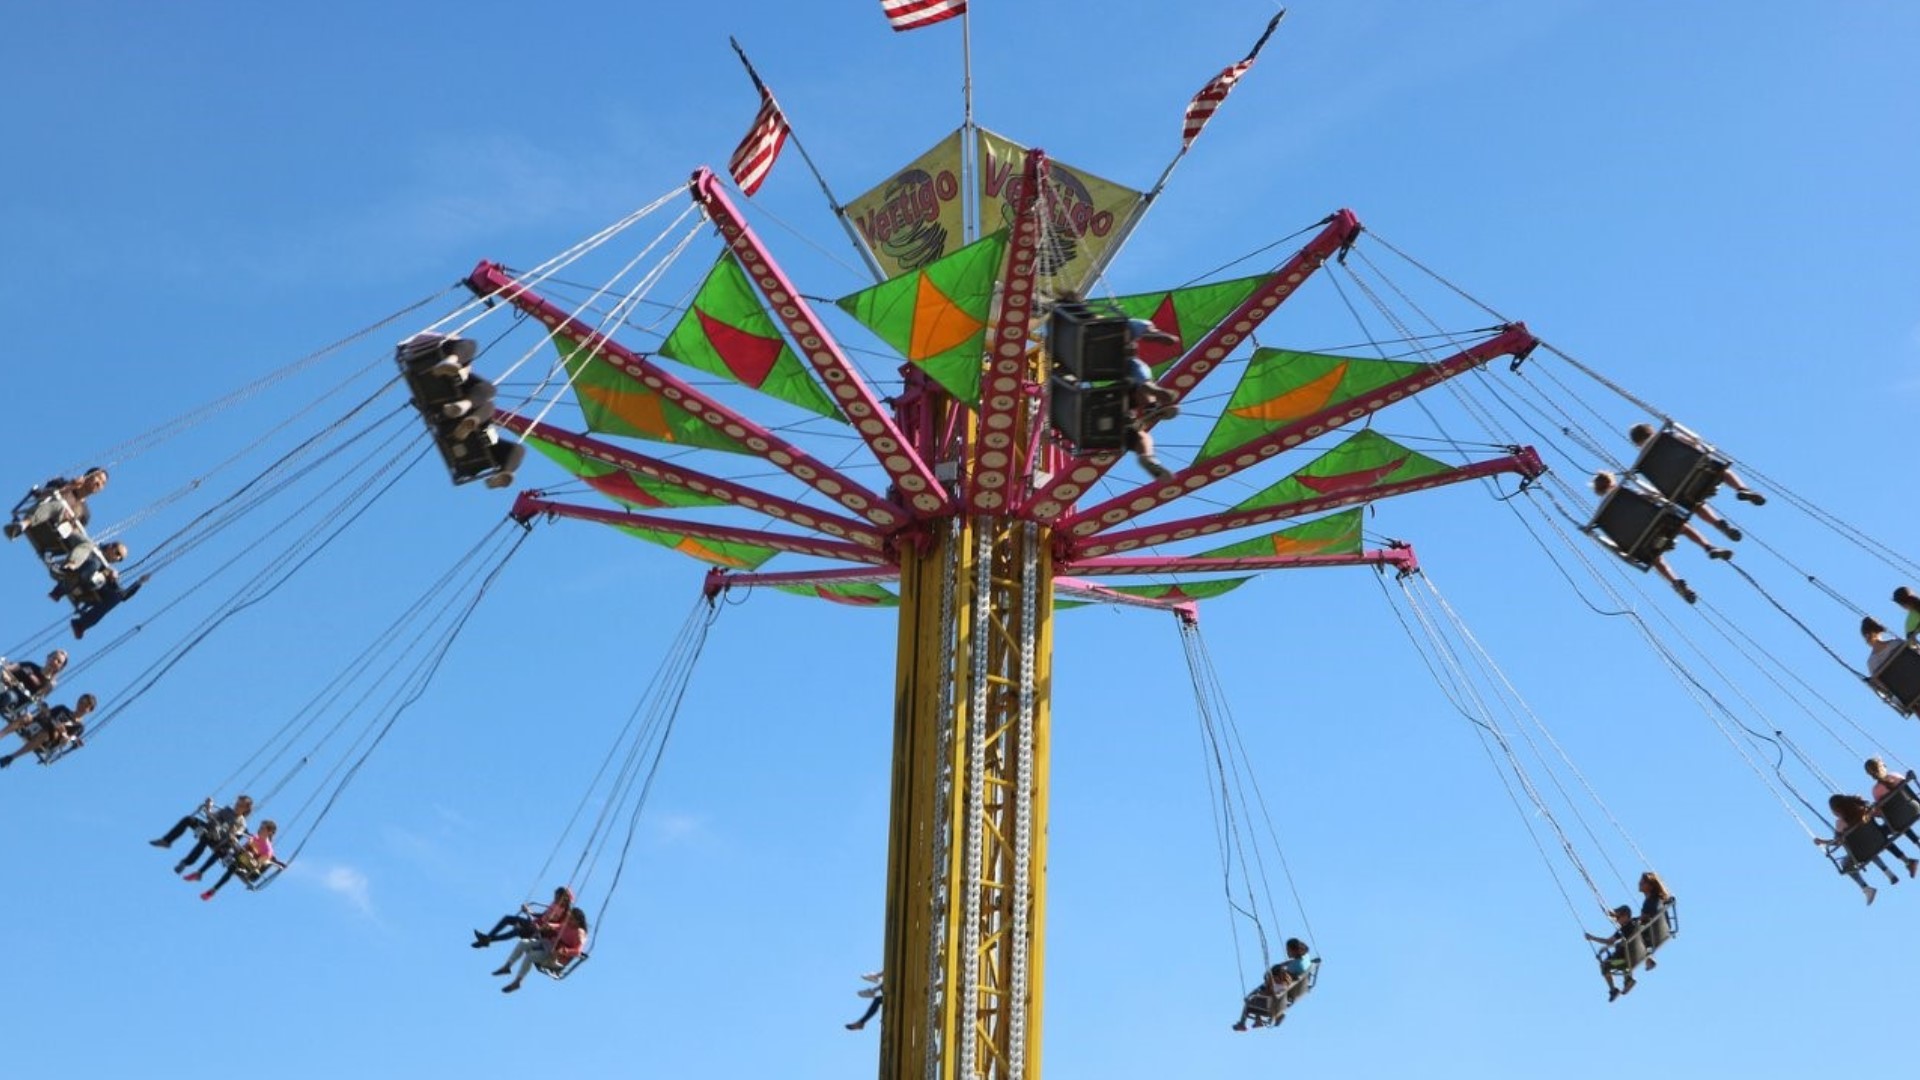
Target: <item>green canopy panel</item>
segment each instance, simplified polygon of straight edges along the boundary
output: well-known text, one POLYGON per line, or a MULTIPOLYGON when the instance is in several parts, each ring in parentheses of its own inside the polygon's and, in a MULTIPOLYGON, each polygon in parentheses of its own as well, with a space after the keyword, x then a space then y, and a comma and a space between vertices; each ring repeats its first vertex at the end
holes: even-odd
MULTIPOLYGON (((1251 577, 1232 578, 1164 584, 1144 585, 1104 586, 1114 593, 1174 603, 1212 599, 1231 591, 1250 581, 1251 577)), ((1056 599, 1054 606, 1056 610, 1087 606, 1098 601, 1056 599)))
POLYGON ((724 505, 724 500, 585 457, 544 439, 529 435, 523 440, 602 494, 629 507, 640 509, 650 509, 724 505))
POLYGON ((966 246, 923 267, 838 300, 837 304, 964 404, 977 407, 989 308, 1004 260, 1007 234, 1002 230, 966 246))
POLYGON ((1379 360, 1276 349, 1256 350, 1214 428, 1203 445, 1198 457, 1203 460, 1231 451, 1273 431, 1326 408, 1349 401, 1423 370, 1424 365, 1412 362, 1379 360))
POLYGON ((1232 508, 1236 511, 1251 510, 1330 495, 1357 493, 1385 485, 1423 478, 1450 471, 1450 466, 1409 449, 1370 429, 1357 433, 1302 468, 1232 508))
POLYGON ((1228 558, 1349 554, 1358 554, 1362 548, 1362 506, 1300 524, 1271 534, 1199 553, 1201 557, 1228 558))
POLYGON ((752 451, 712 428, 691 413, 644 386, 606 358, 596 356, 568 338, 554 338, 590 431, 745 454, 752 451))
POLYGON ((1267 274, 1164 291, 1118 297, 1110 301, 1129 317, 1151 321, 1156 328, 1176 337, 1177 345, 1142 340, 1137 347, 1138 355, 1158 374, 1214 329, 1238 308, 1269 275, 1267 274))
POLYGON ((774 586, 779 590, 797 595, 817 598, 851 606, 872 607, 899 607, 898 596, 881 586, 867 583, 850 583, 846 584, 796 584, 774 586))
POLYGON ((751 544, 693 537, 656 529, 616 524, 618 530, 643 540, 670 548, 710 564, 736 570, 753 570, 759 568, 777 553, 775 549, 751 544))
POLYGON ((843 420, 838 409, 814 377, 811 370, 786 343, 733 254, 724 252, 695 296, 689 308, 657 353, 709 373, 728 378, 809 411, 843 420))

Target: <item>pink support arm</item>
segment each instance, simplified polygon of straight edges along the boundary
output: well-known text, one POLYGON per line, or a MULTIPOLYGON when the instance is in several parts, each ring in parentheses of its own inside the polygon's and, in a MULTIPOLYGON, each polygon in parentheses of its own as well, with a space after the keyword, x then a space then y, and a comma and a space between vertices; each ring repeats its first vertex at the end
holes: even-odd
POLYGON ((1532 447, 1522 447, 1510 455, 1458 467, 1433 476, 1389 484, 1380 485, 1262 508, 1181 519, 1098 536, 1089 541, 1069 543, 1066 558, 1068 562, 1185 540, 1195 536, 1219 534, 1260 524, 1297 517, 1502 473, 1515 473, 1530 479, 1544 472, 1544 465, 1532 447))
POLYGON ((498 265, 482 261, 468 277, 468 286, 479 295, 498 297, 540 320, 553 334, 566 337, 680 407, 726 437, 732 439, 883 530, 892 530, 907 523, 907 510, 870 491, 749 418, 725 406, 643 357, 576 319, 562 309, 527 289, 498 265))
POLYGON ((690 184, 695 199, 702 205, 750 279, 763 296, 803 357, 819 374, 829 392, 918 517, 931 517, 951 508, 946 492, 917 448, 905 436, 883 404, 863 380, 804 299, 745 222, 709 169, 695 171, 690 184))
POLYGON ((1515 323, 1488 340, 1352 400, 1327 406, 1250 442, 1177 470, 1169 479, 1157 481, 1066 517, 1059 526, 1074 538, 1089 537, 1247 469, 1294 446, 1359 419, 1503 355, 1523 356, 1539 344, 1522 323, 1515 323))
POLYGON ((739 506, 803 527, 876 549, 883 546, 883 537, 863 521, 831 514, 730 481, 647 456, 570 431, 528 419, 504 409, 496 414, 493 422, 520 435, 536 437, 593 460, 739 506))

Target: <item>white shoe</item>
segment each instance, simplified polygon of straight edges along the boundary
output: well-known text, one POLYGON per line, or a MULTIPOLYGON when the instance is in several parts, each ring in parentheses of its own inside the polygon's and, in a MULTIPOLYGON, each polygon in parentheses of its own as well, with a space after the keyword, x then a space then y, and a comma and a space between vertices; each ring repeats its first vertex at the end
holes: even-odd
POLYGON ((875 986, 861 989, 856 992, 856 996, 863 998, 870 999, 876 996, 880 991, 879 987, 875 986))
POLYGON ((449 419, 454 419, 464 416, 471 408, 471 403, 464 401, 456 401, 445 404, 441 410, 443 416, 449 419))
POLYGON ((879 971, 864 973, 859 976, 862 980, 869 982, 878 983, 882 980, 883 972, 879 971))

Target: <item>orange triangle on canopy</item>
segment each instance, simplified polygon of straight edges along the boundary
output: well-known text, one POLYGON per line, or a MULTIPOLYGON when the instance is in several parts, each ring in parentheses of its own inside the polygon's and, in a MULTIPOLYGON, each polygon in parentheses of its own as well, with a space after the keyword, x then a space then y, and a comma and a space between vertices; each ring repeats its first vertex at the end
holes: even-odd
POLYGON ((939 355, 965 342, 984 328, 985 323, 964 310, 939 289, 922 270, 918 277, 908 355, 908 359, 917 362, 939 355))
POLYGON ((1287 423, 1323 408, 1328 404, 1347 372, 1348 364, 1343 361, 1327 374, 1266 401, 1250 406, 1228 409, 1231 414, 1245 419, 1275 423, 1287 423))
POLYGON ((582 383, 576 383, 576 390, 644 436, 665 441, 676 441, 666 417, 665 403, 658 395, 646 390, 633 391, 582 383))
POLYGON ((1300 556, 1320 553, 1340 542, 1338 538, 1327 539, 1297 538, 1280 535, 1275 535, 1270 538, 1272 542, 1273 554, 1280 556, 1300 556))
POLYGON ((708 547, 692 537, 683 537, 674 549, 697 559, 735 568, 748 568, 747 561, 734 556, 725 554, 708 547))

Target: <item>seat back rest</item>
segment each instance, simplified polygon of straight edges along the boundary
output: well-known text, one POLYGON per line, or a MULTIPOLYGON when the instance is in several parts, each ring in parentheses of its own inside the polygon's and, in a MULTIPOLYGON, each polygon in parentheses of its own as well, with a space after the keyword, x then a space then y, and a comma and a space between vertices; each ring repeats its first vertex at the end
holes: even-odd
POLYGON ((1878 822, 1868 821, 1845 831, 1842 837, 1842 845, 1850 857, 1858 864, 1868 863, 1876 859, 1887 848, 1888 838, 1878 822))

